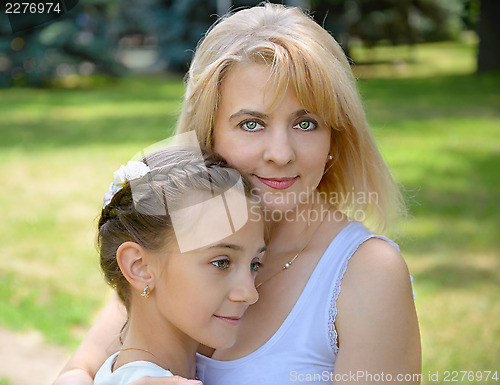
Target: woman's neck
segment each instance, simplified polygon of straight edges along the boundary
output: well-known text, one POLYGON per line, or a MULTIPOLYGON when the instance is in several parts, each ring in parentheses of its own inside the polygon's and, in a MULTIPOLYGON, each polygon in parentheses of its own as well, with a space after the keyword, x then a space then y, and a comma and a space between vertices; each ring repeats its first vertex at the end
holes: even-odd
POLYGON ((147 309, 139 305, 134 309, 134 301, 132 301, 131 311, 128 328, 123 343, 123 349, 120 353, 114 367, 114 370, 127 363, 140 360, 152 362, 177 375, 187 378, 195 378, 196 364, 196 353, 199 343, 194 340, 169 323, 153 310, 154 307, 146 305, 147 309))
POLYGON ((269 247, 273 255, 284 253, 290 253, 294 254, 296 250, 303 247, 304 239, 309 239, 322 222, 336 220, 340 222, 344 222, 346 217, 325 201, 314 201, 311 203, 307 203, 296 206, 294 210, 288 212, 282 216, 282 220, 268 223, 269 233, 269 247))

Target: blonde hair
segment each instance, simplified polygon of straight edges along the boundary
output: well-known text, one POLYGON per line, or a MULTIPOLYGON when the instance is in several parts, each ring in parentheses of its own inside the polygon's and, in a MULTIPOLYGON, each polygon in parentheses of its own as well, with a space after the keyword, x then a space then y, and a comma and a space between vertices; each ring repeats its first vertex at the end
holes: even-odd
POLYGON ((202 145, 211 150, 213 146, 215 116, 219 105, 221 84, 229 71, 235 66, 253 63, 269 65, 271 73, 270 89, 275 90, 275 100, 286 91, 287 87, 292 87, 300 103, 309 111, 320 116, 332 130, 330 152, 334 159, 318 186, 318 191, 327 194, 335 194, 337 207, 350 216, 362 209, 366 217, 365 223, 380 230, 385 228, 390 217, 404 212, 404 202, 378 150, 368 125, 354 77, 347 59, 340 46, 329 33, 299 9, 275 4, 265 3, 259 6, 239 11, 220 20, 209 30, 197 48, 187 76, 187 85, 183 107, 177 128, 178 133, 195 130, 202 145))

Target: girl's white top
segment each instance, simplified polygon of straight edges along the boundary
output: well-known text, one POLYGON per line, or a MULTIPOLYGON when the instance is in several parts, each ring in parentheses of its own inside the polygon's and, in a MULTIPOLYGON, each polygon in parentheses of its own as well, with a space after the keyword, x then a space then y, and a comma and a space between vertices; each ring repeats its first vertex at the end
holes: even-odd
POLYGON ((197 377, 206 385, 283 385, 293 383, 332 383, 334 366, 338 350, 337 343, 337 334, 334 324, 337 312, 336 303, 341 287, 341 281, 350 258, 362 243, 374 237, 389 241, 399 252, 399 248, 395 243, 384 237, 370 233, 361 223, 351 222, 334 238, 315 268, 297 302, 276 333, 262 347, 242 358, 230 361, 219 361, 197 354, 197 377))
POLYGON ((145 376, 160 377, 174 376, 171 372, 151 362, 145 361, 135 361, 124 365, 113 371, 112 368, 119 353, 119 351, 108 358, 101 367, 97 373, 94 380, 94 385, 123 385, 128 384, 145 376))

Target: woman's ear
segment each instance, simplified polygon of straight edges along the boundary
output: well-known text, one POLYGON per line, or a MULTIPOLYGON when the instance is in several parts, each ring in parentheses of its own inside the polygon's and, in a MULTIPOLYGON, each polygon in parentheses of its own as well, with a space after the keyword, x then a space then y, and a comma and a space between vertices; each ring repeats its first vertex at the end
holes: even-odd
POLYGON ((131 285, 138 290, 142 291, 146 285, 152 290, 154 287, 154 276, 152 272, 151 266, 148 265, 149 258, 146 250, 137 243, 128 241, 121 244, 117 250, 116 258, 119 266, 124 276, 131 285))

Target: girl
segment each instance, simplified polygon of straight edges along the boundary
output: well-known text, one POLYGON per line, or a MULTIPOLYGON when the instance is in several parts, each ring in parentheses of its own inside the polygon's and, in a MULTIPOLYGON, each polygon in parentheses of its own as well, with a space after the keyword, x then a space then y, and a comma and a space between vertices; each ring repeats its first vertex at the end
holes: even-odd
POLYGON ((105 203, 99 223, 98 238, 101 266, 107 280, 114 288, 127 310, 128 315, 122 348, 107 359, 96 375, 95 385, 126 384, 144 376, 170 376, 174 374, 188 378, 195 378, 195 354, 200 342, 213 348, 226 348, 234 344, 241 318, 249 305, 255 303, 259 297, 253 283, 264 251, 263 223, 258 216, 248 214, 257 203, 251 198, 248 183, 242 182, 239 173, 220 164, 204 162, 192 150, 176 148, 165 148, 154 152, 138 162, 130 162, 115 173, 115 179, 105 197, 105 203), (227 220, 229 214, 233 223, 240 223, 239 230, 227 236, 219 231, 227 220), (223 196, 231 209, 230 214, 218 204, 223 196))
MULTIPOLYGON (((387 383, 418 383, 421 366, 420 337, 408 270, 395 244, 370 232, 364 225, 380 231, 397 215, 404 212, 401 196, 373 140, 347 58, 331 35, 299 9, 266 3, 260 6, 239 11, 219 21, 207 34, 197 48, 188 74, 186 94, 177 132, 196 131, 202 145, 217 152, 249 179, 259 194, 270 230, 265 271, 256 279, 260 300, 249 308, 242 320, 235 345, 229 348, 200 350, 198 372, 205 385, 282 385, 297 381, 354 383, 358 385, 372 383, 374 378, 387 383)), ((105 331, 118 329, 117 312, 111 301, 68 365, 58 384, 89 384, 103 356, 104 347, 112 338, 103 339, 105 331)), ((171 385, 174 379, 140 379, 134 385, 154 384, 171 385)))

